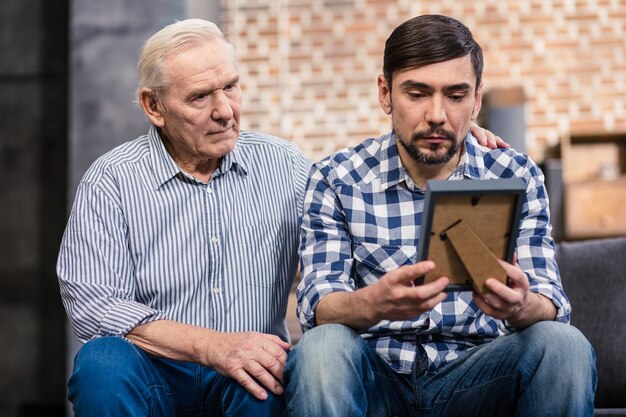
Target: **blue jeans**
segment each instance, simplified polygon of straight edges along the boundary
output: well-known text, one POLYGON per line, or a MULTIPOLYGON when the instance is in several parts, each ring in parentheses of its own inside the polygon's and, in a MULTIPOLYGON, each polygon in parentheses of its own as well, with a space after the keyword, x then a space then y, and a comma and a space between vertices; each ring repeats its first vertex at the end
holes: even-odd
POLYGON ((266 401, 257 400, 235 381, 209 368, 197 364, 154 357, 124 339, 115 337, 105 337, 89 341, 81 349, 75 359, 73 373, 68 382, 68 395, 77 417, 96 416, 161 416, 165 417, 180 416, 282 416, 284 411, 284 398, 268 391, 269 397, 266 401))
POLYGON ((426 373, 428 363, 425 355, 418 356, 414 370, 411 374, 398 374, 355 332, 346 326, 335 324, 319 326, 305 333, 288 358, 285 374, 287 414, 294 417, 408 416, 475 416, 479 417, 524 416, 532 417, 549 416, 593 416, 593 404, 597 379, 593 349, 581 333, 571 326, 556 322, 540 322, 524 330, 505 336, 464 353, 439 369, 436 373, 426 373))

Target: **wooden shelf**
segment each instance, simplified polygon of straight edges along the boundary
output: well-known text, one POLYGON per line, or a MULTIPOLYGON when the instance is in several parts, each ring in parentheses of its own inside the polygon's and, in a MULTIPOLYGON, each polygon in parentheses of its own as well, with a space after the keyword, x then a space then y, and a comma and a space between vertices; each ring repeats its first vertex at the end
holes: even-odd
POLYGON ((622 176, 614 180, 606 180, 598 179, 569 183, 565 185, 565 231, 567 239, 579 239, 626 235, 626 176, 622 176))
POLYGON ((562 141, 562 151, 564 198, 564 238, 568 240, 626 235, 626 133, 594 134, 585 134, 569 136, 562 141))

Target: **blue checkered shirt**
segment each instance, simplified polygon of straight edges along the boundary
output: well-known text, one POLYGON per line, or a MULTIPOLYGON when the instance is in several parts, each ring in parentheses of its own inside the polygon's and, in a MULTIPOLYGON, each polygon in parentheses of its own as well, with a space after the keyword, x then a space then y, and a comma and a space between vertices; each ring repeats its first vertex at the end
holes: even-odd
MULTIPOLYGON (((338 291, 352 291, 373 284, 386 273, 401 266, 417 262, 417 254, 425 195, 412 181, 401 162, 393 132, 379 138, 366 140, 358 146, 336 153, 313 166, 305 196, 300 248, 302 280, 298 287, 298 317, 304 331, 315 327, 315 307, 326 294, 338 291)), ((473 180, 521 177, 527 186, 526 198, 523 205, 516 251, 518 263, 528 276, 531 290, 550 298, 558 310, 556 320, 569 323, 571 307, 562 287, 555 259, 555 248, 551 233, 548 203, 542 172, 530 158, 511 149, 489 150, 478 145, 475 138, 468 133, 460 163, 449 180, 473 180)), ((504 323, 483 313, 473 301, 471 291, 449 293, 444 301, 431 310, 411 320, 401 321, 382 321, 362 333, 362 337, 399 373, 410 373, 418 355, 427 354, 430 372, 456 358, 463 351, 490 341, 513 330, 504 323)))

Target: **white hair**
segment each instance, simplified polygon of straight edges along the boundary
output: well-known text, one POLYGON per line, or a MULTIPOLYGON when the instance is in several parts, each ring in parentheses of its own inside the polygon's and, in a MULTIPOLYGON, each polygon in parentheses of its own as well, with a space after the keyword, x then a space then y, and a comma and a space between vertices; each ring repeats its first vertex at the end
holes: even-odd
POLYGON ((169 83, 169 79, 165 64, 165 59, 168 55, 175 54, 189 47, 198 45, 211 40, 220 39, 226 43, 232 55, 233 63, 237 62, 234 46, 226 41, 222 32, 215 23, 201 19, 186 19, 169 25, 158 31, 145 42, 140 51, 137 67, 138 79, 137 100, 141 99, 140 94, 143 87, 153 90, 161 100, 169 83))

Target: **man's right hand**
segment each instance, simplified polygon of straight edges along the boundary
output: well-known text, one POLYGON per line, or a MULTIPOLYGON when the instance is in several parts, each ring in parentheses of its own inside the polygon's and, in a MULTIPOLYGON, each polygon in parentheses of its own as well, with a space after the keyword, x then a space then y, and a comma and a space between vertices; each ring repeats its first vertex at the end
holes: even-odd
POLYGON ((433 282, 417 286, 412 285, 414 280, 433 270, 435 266, 432 261, 424 261, 411 265, 403 266, 386 274, 374 284, 357 290, 353 292, 338 292, 326 295, 317 306, 315 314, 317 324, 332 323, 340 323, 345 324, 357 330, 366 329, 376 324, 382 320, 407 320, 412 319, 431 309, 444 300, 447 295, 444 291, 449 282, 448 278, 442 277, 433 282))
POLYGON ((248 391, 258 399, 263 400, 267 398, 267 394, 263 387, 267 388, 273 393, 280 396, 283 392, 283 371, 287 357, 286 351, 290 348, 289 344, 283 341, 277 336, 253 332, 243 333, 222 333, 214 340, 207 340, 204 356, 206 357, 207 365, 220 373, 237 381, 248 391))
POLYGON ((278 396, 282 394, 283 371, 287 357, 286 351, 290 348, 289 344, 283 341, 278 336, 252 332, 227 333, 167 320, 157 320, 136 327, 125 336, 137 346, 154 355, 171 359, 199 363, 235 380, 258 399, 263 400, 269 397, 263 386, 278 396))

